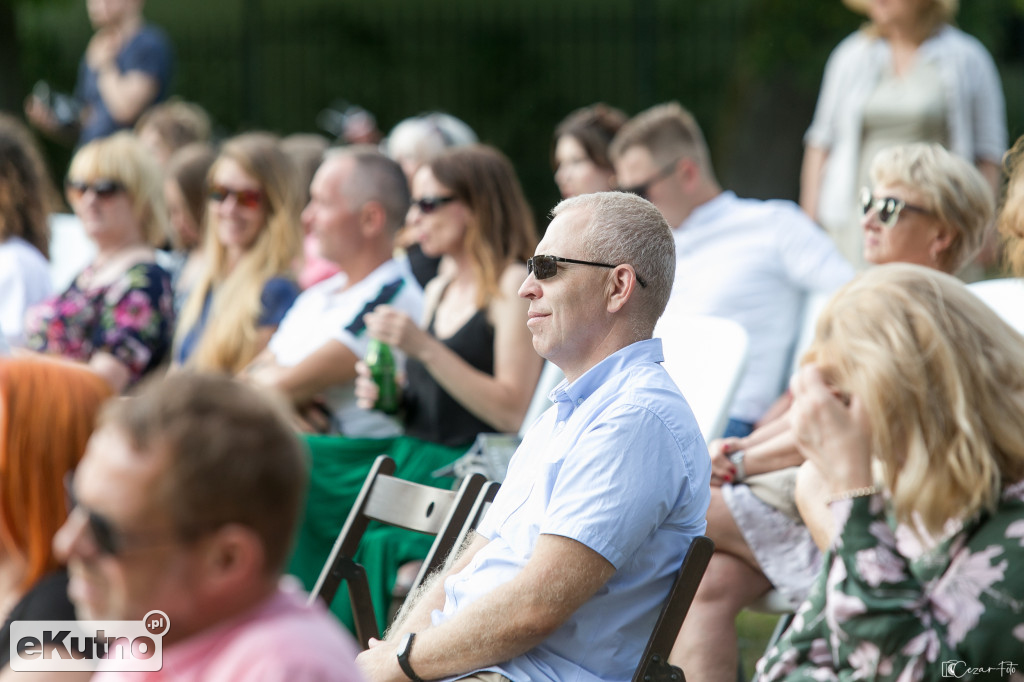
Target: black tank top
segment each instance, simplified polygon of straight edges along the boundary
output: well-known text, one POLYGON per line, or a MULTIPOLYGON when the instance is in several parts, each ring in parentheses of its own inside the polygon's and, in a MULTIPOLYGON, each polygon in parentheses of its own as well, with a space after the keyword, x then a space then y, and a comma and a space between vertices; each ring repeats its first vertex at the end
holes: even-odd
MULTIPOLYGON (((499 430, 479 419, 467 410, 441 387, 426 368, 416 360, 409 358, 406 363, 407 383, 403 404, 406 408, 405 431, 407 435, 447 446, 469 446, 475 439, 477 434, 483 432, 494 432, 499 430)), ((474 368, 491 375, 494 371, 494 329, 487 319, 487 311, 481 308, 452 336, 440 341, 474 368)), ((436 311, 427 330, 436 337, 434 330, 436 311)))

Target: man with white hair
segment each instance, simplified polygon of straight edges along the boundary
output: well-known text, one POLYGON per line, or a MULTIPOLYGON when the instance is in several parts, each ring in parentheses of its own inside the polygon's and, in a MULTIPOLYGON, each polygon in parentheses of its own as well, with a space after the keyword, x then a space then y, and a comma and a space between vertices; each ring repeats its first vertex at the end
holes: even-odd
POLYGON ((553 210, 554 217, 527 268, 530 273, 518 293, 531 301, 527 321, 536 351, 564 371, 566 379, 551 393, 555 404, 530 428, 513 458, 501 489, 482 523, 445 574, 426 584, 402 613, 384 641, 375 643, 356 660, 369 680, 471 679, 480 680, 629 680, 692 538, 703 533, 709 498, 709 461, 703 438, 688 405, 662 366, 662 342, 651 335, 668 299, 676 266, 670 228, 651 203, 625 193, 600 193, 565 200, 553 210))

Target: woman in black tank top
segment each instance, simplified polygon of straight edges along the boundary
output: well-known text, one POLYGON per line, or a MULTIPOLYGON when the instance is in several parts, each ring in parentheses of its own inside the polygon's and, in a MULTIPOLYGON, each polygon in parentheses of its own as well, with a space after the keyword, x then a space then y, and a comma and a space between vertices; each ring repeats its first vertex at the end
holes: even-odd
MULTIPOLYGON (((508 158, 492 147, 478 145, 452 149, 418 170, 412 181, 413 203, 406 223, 414 230, 423 252, 429 256, 448 256, 440 272, 426 287, 425 329, 400 312, 383 305, 365 317, 369 334, 396 347, 407 356, 407 379, 403 394, 404 420, 407 435, 451 446, 470 444, 479 432, 516 432, 520 427, 539 377, 542 361, 533 349, 532 337, 525 323, 528 303, 516 293, 526 276, 525 260, 532 256, 537 239, 531 213, 508 158)), ((363 374, 356 387, 363 405, 371 405, 376 395, 376 386, 363 374)))

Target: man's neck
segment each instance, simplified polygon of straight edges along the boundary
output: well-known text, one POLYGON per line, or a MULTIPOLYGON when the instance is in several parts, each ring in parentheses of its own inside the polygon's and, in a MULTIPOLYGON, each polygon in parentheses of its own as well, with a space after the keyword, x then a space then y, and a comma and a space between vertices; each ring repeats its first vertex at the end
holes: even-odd
POLYGON ((696 209, 706 204, 721 195, 724 192, 717 182, 711 181, 701 184, 700 188, 689 197, 686 205, 680 215, 676 216, 674 221, 669 221, 670 227, 674 230, 680 229, 696 209))
POLYGON ((366 278, 392 257, 390 249, 388 250, 378 250, 370 252, 364 252, 342 262, 336 263, 346 276, 345 290, 366 278))

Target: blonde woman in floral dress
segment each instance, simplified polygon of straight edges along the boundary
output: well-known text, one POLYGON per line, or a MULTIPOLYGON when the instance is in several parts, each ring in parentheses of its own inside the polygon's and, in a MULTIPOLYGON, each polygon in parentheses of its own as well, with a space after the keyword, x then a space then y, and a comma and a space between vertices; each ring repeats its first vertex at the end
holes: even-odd
POLYGON ((1024 339, 953 277, 920 266, 899 264, 877 267, 845 286, 823 312, 806 366, 793 378, 791 416, 799 450, 822 477, 833 519, 835 535, 818 579, 789 629, 758 665, 759 680, 922 680, 953 676, 965 679, 1013 679, 1006 663, 1024 664, 1024 420, 1024 339))

